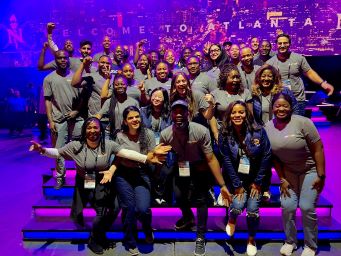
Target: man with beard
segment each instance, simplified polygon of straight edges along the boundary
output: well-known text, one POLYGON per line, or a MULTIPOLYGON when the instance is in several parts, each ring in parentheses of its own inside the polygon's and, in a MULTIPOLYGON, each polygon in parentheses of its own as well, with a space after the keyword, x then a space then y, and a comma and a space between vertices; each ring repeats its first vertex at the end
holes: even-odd
MULTIPOLYGON (((63 147, 67 143, 68 139, 78 139, 81 133, 81 127, 83 123, 83 119, 79 115, 79 111, 82 103, 80 95, 81 89, 71 88, 71 81, 73 74, 69 68, 70 64, 68 54, 65 50, 60 50, 55 53, 55 62, 57 66, 56 70, 49 74, 43 81, 45 103, 48 120, 50 126, 52 137, 54 147, 59 148, 63 147)), ((57 189, 61 188, 65 182, 65 163, 63 158, 59 157, 57 160, 57 183, 55 187, 57 189)))
MULTIPOLYGON (((99 58, 98 69, 96 72, 92 72, 88 74, 84 74, 84 70, 88 70, 91 65, 93 59, 89 56, 85 57, 83 61, 74 75, 72 79, 71 85, 76 88, 85 88, 87 93, 88 101, 88 116, 96 116, 102 109, 102 112, 107 113, 107 110, 103 110, 102 108, 101 93, 103 86, 107 79, 111 80, 111 72, 110 74, 111 66, 111 59, 107 56, 104 55, 99 58)), ((101 119, 102 124, 107 126, 109 119, 105 115, 101 119)), ((110 95, 112 92, 112 87, 109 90, 110 95)), ((111 82, 108 83, 111 84, 111 82)))
POLYGON ((171 105, 171 117, 174 125, 168 127, 161 132, 160 142, 171 146, 176 155, 174 189, 176 201, 180 208, 183 216, 176 222, 175 227, 178 230, 188 229, 194 225, 194 216, 191 210, 191 203, 194 203, 197 208, 197 234, 196 245, 194 255, 205 256, 205 234, 207 230, 208 206, 208 191, 211 186, 212 173, 221 188, 221 193, 226 202, 231 202, 231 196, 224 182, 220 169, 219 163, 213 153, 211 145, 211 141, 208 129, 201 125, 187 120, 189 114, 187 101, 177 100, 171 105))
MULTIPOLYGON (((70 69, 72 72, 76 72, 76 71, 79 67, 85 57, 90 56, 92 51, 92 42, 87 40, 84 40, 80 42, 80 47, 79 51, 81 55, 79 58, 75 57, 71 57, 69 58, 70 62, 70 69)), ((40 54, 39 60, 38 63, 38 70, 44 71, 45 70, 56 70, 57 68, 57 64, 56 64, 55 60, 52 61, 46 64, 45 63, 45 55, 48 44, 45 43, 40 54)), ((90 65, 86 71, 88 74, 92 71, 90 65)))
POLYGON ((259 49, 259 56, 258 54, 256 58, 254 55, 254 62, 253 60, 254 65, 256 65, 261 66, 265 64, 265 62, 275 55, 276 54, 272 51, 271 50, 272 47, 270 41, 266 39, 265 39, 261 41, 261 45, 259 49))
POLYGON ((327 91, 329 97, 332 94, 335 88, 325 80, 320 77, 310 66, 304 56, 290 51, 291 39, 289 35, 283 34, 278 35, 276 40, 278 51, 277 55, 268 60, 266 63, 275 67, 279 71, 284 86, 290 89, 293 93, 297 101, 296 109, 298 110, 298 114, 303 116, 305 113, 305 108, 306 104, 305 99, 304 83, 301 77, 302 74, 310 80, 316 84, 320 85, 323 89, 327 91))
POLYGON ((125 51, 123 47, 121 45, 117 45, 114 50, 113 53, 114 55, 111 66, 111 69, 114 74, 118 73, 119 70, 121 70, 124 62, 124 55, 125 51))
POLYGON ((110 37, 106 35, 106 36, 103 37, 102 45, 103 47, 103 51, 95 54, 93 58, 94 63, 95 62, 99 62, 99 58, 104 55, 110 57, 110 58, 113 62, 114 58, 114 55, 110 48, 112 43, 110 37))
POLYGON ((260 68, 260 66, 254 65, 253 62, 253 58, 252 49, 248 47, 245 47, 240 50, 240 55, 241 61, 239 65, 238 66, 239 71, 241 76, 242 84, 245 88, 251 91, 253 82, 254 82, 255 76, 256 71, 260 68))
POLYGON ((259 41, 258 37, 253 36, 251 39, 250 43, 252 51, 253 56, 254 58, 258 56, 259 56, 259 41))
POLYGON ((193 55, 187 59, 187 61, 186 66, 189 73, 189 76, 191 85, 191 89, 195 89, 200 91, 204 93, 204 94, 208 94, 216 89, 217 89, 217 84, 215 80, 210 78, 205 72, 201 72, 200 69, 200 61, 198 57, 193 55))

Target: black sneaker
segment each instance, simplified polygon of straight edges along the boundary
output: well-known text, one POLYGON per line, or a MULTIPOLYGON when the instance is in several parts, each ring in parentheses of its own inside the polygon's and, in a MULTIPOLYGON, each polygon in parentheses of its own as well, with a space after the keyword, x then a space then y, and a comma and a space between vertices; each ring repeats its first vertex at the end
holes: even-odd
POLYGON ((100 244, 96 243, 94 239, 91 236, 88 243, 88 248, 93 252, 96 254, 99 254, 100 255, 104 253, 103 248, 100 244))
POLYGON ((202 238, 197 238, 196 240, 196 244, 194 254, 196 256, 205 256, 205 240, 202 238))
POLYGON ((145 234, 145 241, 147 244, 151 244, 154 243, 154 234, 152 229, 148 229, 150 230, 144 232, 145 234))
POLYGON ((189 218, 191 219, 187 220, 183 217, 182 217, 176 222, 175 227, 176 230, 180 230, 189 229, 195 225, 194 220, 194 218, 189 218))
POLYGON ((54 187, 54 189, 58 190, 59 189, 65 184, 65 178, 63 177, 57 177, 56 179, 56 183, 57 183, 54 187))

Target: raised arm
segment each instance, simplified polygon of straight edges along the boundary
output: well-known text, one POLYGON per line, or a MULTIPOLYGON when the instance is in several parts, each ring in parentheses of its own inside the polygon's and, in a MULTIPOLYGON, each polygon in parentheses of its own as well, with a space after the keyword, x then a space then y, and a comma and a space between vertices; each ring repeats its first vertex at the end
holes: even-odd
POLYGON ((328 94, 328 96, 332 95, 334 91, 334 87, 325 80, 324 80, 312 69, 311 69, 304 73, 304 75, 316 84, 320 85, 328 94))
POLYGON ((82 83, 83 79, 82 80, 83 71, 86 70, 90 70, 90 65, 91 67, 92 60, 91 56, 86 56, 83 60, 79 67, 74 74, 72 78, 71 85, 72 86, 78 88, 82 87, 82 83))

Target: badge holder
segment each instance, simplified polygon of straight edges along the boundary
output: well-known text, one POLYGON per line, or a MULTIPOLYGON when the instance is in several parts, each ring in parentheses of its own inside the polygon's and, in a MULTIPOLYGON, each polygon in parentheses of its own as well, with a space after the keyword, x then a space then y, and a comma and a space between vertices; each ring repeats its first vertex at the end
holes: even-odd
POLYGON ((238 169, 238 173, 247 174, 249 174, 250 168, 250 162, 248 157, 244 154, 242 155, 241 155, 238 169))
POLYGON ((85 174, 84 187, 86 189, 95 189, 96 179, 96 175, 93 173, 87 173, 85 174))
POLYGON ((290 91, 291 89, 291 83, 290 79, 287 79, 283 81, 283 86, 289 89, 290 91))
POLYGON ((179 168, 179 176, 182 177, 190 177, 190 168, 189 161, 180 161, 178 162, 179 168))

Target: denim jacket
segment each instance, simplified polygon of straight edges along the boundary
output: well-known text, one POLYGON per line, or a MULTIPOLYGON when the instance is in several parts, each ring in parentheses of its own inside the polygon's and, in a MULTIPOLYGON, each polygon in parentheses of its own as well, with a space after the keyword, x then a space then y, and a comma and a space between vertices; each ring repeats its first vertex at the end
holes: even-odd
MULTIPOLYGON (((143 123, 146 128, 151 129, 152 129, 152 117, 151 113, 148 115, 147 107, 142 107, 140 111, 141 111, 141 118, 143 123)), ((161 118, 161 122, 159 128, 161 128, 157 131, 153 130, 154 133, 160 135, 161 131, 165 129, 166 128, 171 125, 171 118, 169 117, 166 119, 165 120, 162 116, 161 118)))
MULTIPOLYGON (((263 126, 264 124, 264 122, 262 120, 262 104, 261 99, 258 95, 254 95, 252 96, 253 100, 253 113, 256 123, 263 126)), ((293 114, 299 114, 297 113, 296 112, 296 107, 297 101, 292 92, 292 91, 285 87, 284 87, 282 91, 284 93, 290 96, 292 100, 293 106, 293 114)))
POLYGON ((262 187, 266 172, 271 166, 271 146, 265 130, 262 128, 257 131, 254 131, 252 135, 248 130, 244 142, 248 157, 250 161, 250 170, 249 174, 238 173, 239 161, 240 160, 239 151, 240 145, 232 136, 231 139, 224 138, 222 134, 219 135, 219 149, 222 156, 222 160, 223 176, 225 181, 233 190, 242 186, 247 190, 249 190, 249 186, 253 183, 262 187))

